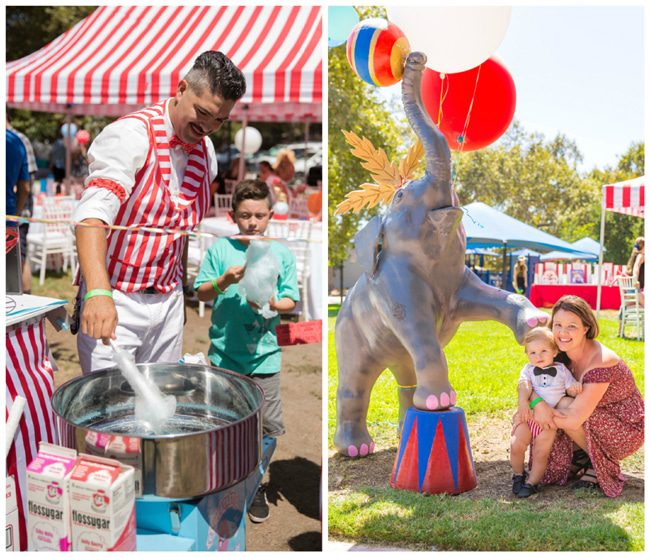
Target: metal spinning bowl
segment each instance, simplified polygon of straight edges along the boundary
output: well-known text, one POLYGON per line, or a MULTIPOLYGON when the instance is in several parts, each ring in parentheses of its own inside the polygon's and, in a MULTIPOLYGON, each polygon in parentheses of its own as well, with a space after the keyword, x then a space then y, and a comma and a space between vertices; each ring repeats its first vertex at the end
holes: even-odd
POLYGON ((138 494, 177 499, 193 498, 224 489, 246 478, 258 464, 261 454, 261 412, 263 393, 259 386, 244 376, 218 368, 202 365, 160 364, 138 364, 139 370, 154 381, 163 393, 173 395, 177 398, 176 413, 158 433, 153 433, 134 419, 135 396, 131 388, 117 368, 112 368, 69 381, 55 391, 52 400, 62 444, 82 452, 115 458, 138 469, 136 490, 138 494))

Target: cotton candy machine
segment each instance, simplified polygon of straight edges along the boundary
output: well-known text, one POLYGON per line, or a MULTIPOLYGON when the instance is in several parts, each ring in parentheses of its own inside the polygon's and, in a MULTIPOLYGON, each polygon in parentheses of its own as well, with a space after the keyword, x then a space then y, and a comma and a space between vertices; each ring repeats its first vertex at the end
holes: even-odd
POLYGON ((245 542, 241 533, 245 525, 246 507, 256 491, 275 446, 275 439, 262 438, 261 412, 263 393, 259 386, 246 377, 221 369, 204 365, 164 364, 138 364, 139 371, 152 379, 164 394, 176 396, 176 414, 156 434, 134 418, 135 398, 133 390, 116 367, 71 380, 55 391, 52 400, 62 445, 76 449, 80 452, 110 457, 136 467, 136 519, 138 530, 138 549, 172 548, 177 550, 242 549, 245 542))

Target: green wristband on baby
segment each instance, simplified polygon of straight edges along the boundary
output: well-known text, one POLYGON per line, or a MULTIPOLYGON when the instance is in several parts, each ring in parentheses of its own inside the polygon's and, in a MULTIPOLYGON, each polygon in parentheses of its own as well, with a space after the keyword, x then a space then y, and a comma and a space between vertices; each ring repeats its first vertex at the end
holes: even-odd
POLYGON ((531 410, 532 409, 540 402, 544 400, 543 399, 542 397, 537 397, 537 398, 532 401, 531 402, 529 406, 531 410))
POLYGON ((97 296, 107 296, 111 298, 113 298, 113 293, 111 290, 99 289, 95 289, 88 291, 85 295, 84 300, 86 301, 91 298, 97 296))
POLYGON ((216 278, 215 277, 212 281, 212 285, 214 290, 217 294, 217 297, 225 293, 220 289, 217 282, 219 280, 216 278))

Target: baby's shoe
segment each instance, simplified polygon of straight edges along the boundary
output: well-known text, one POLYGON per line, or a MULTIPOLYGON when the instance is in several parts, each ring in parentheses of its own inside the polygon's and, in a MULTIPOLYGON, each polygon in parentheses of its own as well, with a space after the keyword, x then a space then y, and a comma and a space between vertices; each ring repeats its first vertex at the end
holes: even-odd
POLYGON ((512 483, 512 488, 513 494, 517 495, 524 484, 525 484, 526 476, 525 471, 524 474, 519 475, 515 474, 512 477, 513 485, 512 483))
POLYGON ((540 492, 541 490, 540 486, 527 483, 525 482, 517 494, 518 498, 527 498, 531 496, 540 492))

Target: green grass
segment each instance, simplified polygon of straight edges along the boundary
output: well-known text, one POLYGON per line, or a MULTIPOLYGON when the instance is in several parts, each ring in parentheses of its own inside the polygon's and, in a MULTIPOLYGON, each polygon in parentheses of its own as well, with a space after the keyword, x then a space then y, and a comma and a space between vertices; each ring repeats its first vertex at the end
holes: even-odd
MULTIPOLYGON (((504 498, 469 499, 464 497, 428 496, 390 489, 386 480, 387 489, 362 487, 329 496, 329 526, 331 535, 369 543, 393 544, 412 549, 479 550, 582 550, 641 551, 643 547, 644 504, 588 494, 544 501, 540 496, 534 501, 517 501, 504 498)), ((450 380, 458 394, 459 404, 470 418, 511 415, 516 406, 516 382, 526 357, 507 327, 493 322, 463 324, 445 351, 449 364, 450 380)), ((398 407, 395 381, 390 372, 384 372, 373 388, 368 416, 369 431, 379 446, 397 447, 395 428, 398 421, 398 407)), ((603 312, 599 321, 601 328, 599 340, 611 348, 629 364, 639 388, 644 393, 643 342, 616 338, 617 324, 615 312, 603 312)), ((330 306, 328 348, 328 436, 331 449, 336 420, 337 365, 334 341, 334 323, 339 306, 330 306)), ((643 469, 643 455, 642 450, 628 459, 638 469, 643 469)))
POLYGON ((426 497, 412 492, 369 488, 343 496, 331 495, 329 499, 329 522, 330 534, 367 543, 381 543, 402 548, 475 551, 515 551, 520 550, 571 551, 643 551, 643 503, 624 503, 592 494, 583 494, 546 506, 540 498, 533 501, 511 501, 504 499, 471 500, 443 495, 426 497))

